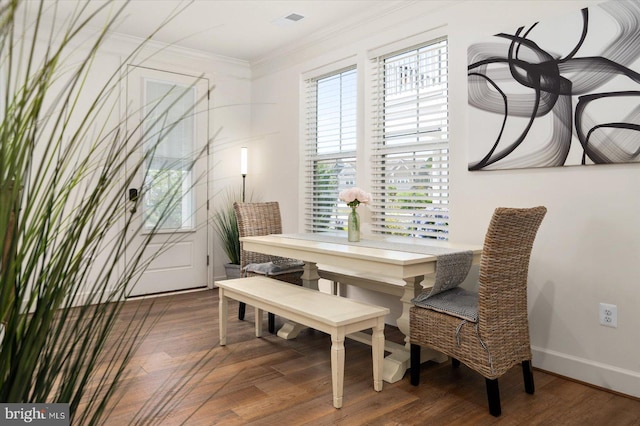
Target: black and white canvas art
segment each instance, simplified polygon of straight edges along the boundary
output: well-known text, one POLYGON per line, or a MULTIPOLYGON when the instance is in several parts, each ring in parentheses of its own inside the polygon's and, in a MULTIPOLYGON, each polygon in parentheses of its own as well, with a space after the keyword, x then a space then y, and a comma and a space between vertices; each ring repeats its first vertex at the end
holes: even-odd
POLYGON ((578 11, 573 15, 518 28, 512 33, 500 33, 485 41, 468 47, 469 170, 485 170, 640 162, 640 0, 614 0, 578 11))

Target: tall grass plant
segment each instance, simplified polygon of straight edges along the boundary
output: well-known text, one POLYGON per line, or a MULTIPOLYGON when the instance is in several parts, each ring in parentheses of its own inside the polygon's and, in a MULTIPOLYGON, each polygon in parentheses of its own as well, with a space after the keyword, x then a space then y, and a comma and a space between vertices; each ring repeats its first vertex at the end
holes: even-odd
MULTIPOLYGON (((0 402, 69 403, 72 424, 95 424, 103 421, 111 401, 134 353, 149 326, 145 321, 147 309, 141 309, 136 316, 123 323, 118 317, 123 301, 153 258, 144 253, 156 230, 145 233, 145 241, 141 246, 132 239, 139 229, 124 194, 154 154, 153 146, 141 156, 143 142, 152 140, 155 145, 162 141, 162 134, 151 135, 125 127, 126 118, 117 117, 120 88, 126 76, 125 65, 115 71, 97 88, 89 77, 104 41, 125 10, 127 3, 78 1, 76 10, 69 16, 56 15, 56 1, 3 0, 0 4, 0 244, 0 317, 3 331, 0 346, 0 402), (91 29, 94 37, 83 37, 91 29)), ((158 213, 161 217, 168 214, 183 190, 179 181, 158 213)), ((173 123, 163 123, 163 135, 173 123)))

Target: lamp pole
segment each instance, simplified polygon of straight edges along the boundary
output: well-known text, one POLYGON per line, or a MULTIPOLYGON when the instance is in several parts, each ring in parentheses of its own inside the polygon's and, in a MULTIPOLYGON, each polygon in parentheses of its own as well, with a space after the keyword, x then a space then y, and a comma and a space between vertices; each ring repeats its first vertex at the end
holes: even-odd
POLYGON ((247 147, 241 147, 241 160, 240 169, 243 181, 242 182, 242 201, 244 204, 245 200, 245 182, 247 173, 248 163, 248 151, 247 147))

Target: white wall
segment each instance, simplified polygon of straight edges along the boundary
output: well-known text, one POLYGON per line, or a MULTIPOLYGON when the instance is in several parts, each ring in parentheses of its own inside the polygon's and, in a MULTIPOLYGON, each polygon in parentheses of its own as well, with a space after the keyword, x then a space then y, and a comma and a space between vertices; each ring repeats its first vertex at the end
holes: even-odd
MULTIPOLYGON (((640 326, 640 285, 637 281, 640 270, 640 226, 636 226, 640 215, 640 166, 636 164, 481 172, 467 172, 467 143, 480 130, 467 128, 466 50, 468 45, 501 31, 512 31, 519 26, 577 11, 582 7, 595 6, 598 2, 583 0, 549 2, 529 1, 507 2, 499 1, 451 2, 450 7, 429 12, 429 2, 415 2, 408 8, 327 39, 320 45, 308 46, 302 51, 253 67, 251 129, 252 133, 249 183, 264 198, 281 202, 285 232, 302 230, 302 192, 300 160, 302 137, 300 107, 300 90, 303 74, 324 65, 351 57, 358 63, 361 78, 366 78, 366 51, 423 32, 436 36, 443 33, 449 36, 451 172, 451 238, 452 242, 481 243, 493 209, 498 206, 547 206, 548 213, 538 235, 531 260, 529 286, 530 325, 534 356, 534 366, 631 395, 640 396, 640 341, 637 337, 640 326), (618 305, 618 328, 599 326, 598 306, 601 301, 618 305)), ((367 102, 361 108, 362 135, 361 146, 366 153, 368 134, 367 102)))

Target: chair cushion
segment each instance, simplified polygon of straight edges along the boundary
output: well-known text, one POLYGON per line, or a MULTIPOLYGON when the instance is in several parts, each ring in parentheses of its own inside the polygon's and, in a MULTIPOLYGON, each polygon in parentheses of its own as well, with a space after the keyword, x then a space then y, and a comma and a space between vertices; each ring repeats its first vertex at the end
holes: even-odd
POLYGON ((287 273, 298 272, 302 272, 303 270, 304 263, 301 261, 290 259, 286 259, 284 260, 279 260, 271 262, 248 264, 244 269, 245 271, 268 276, 275 276, 287 273))
POLYGON ((477 323, 478 319, 478 294, 459 287, 455 287, 432 296, 421 294, 411 301, 417 306, 451 315, 472 322, 477 323))
POLYGON ((468 274, 472 265, 473 255, 473 251, 462 251, 438 255, 434 284, 426 297, 432 297, 440 293, 456 287, 464 281, 468 274))

